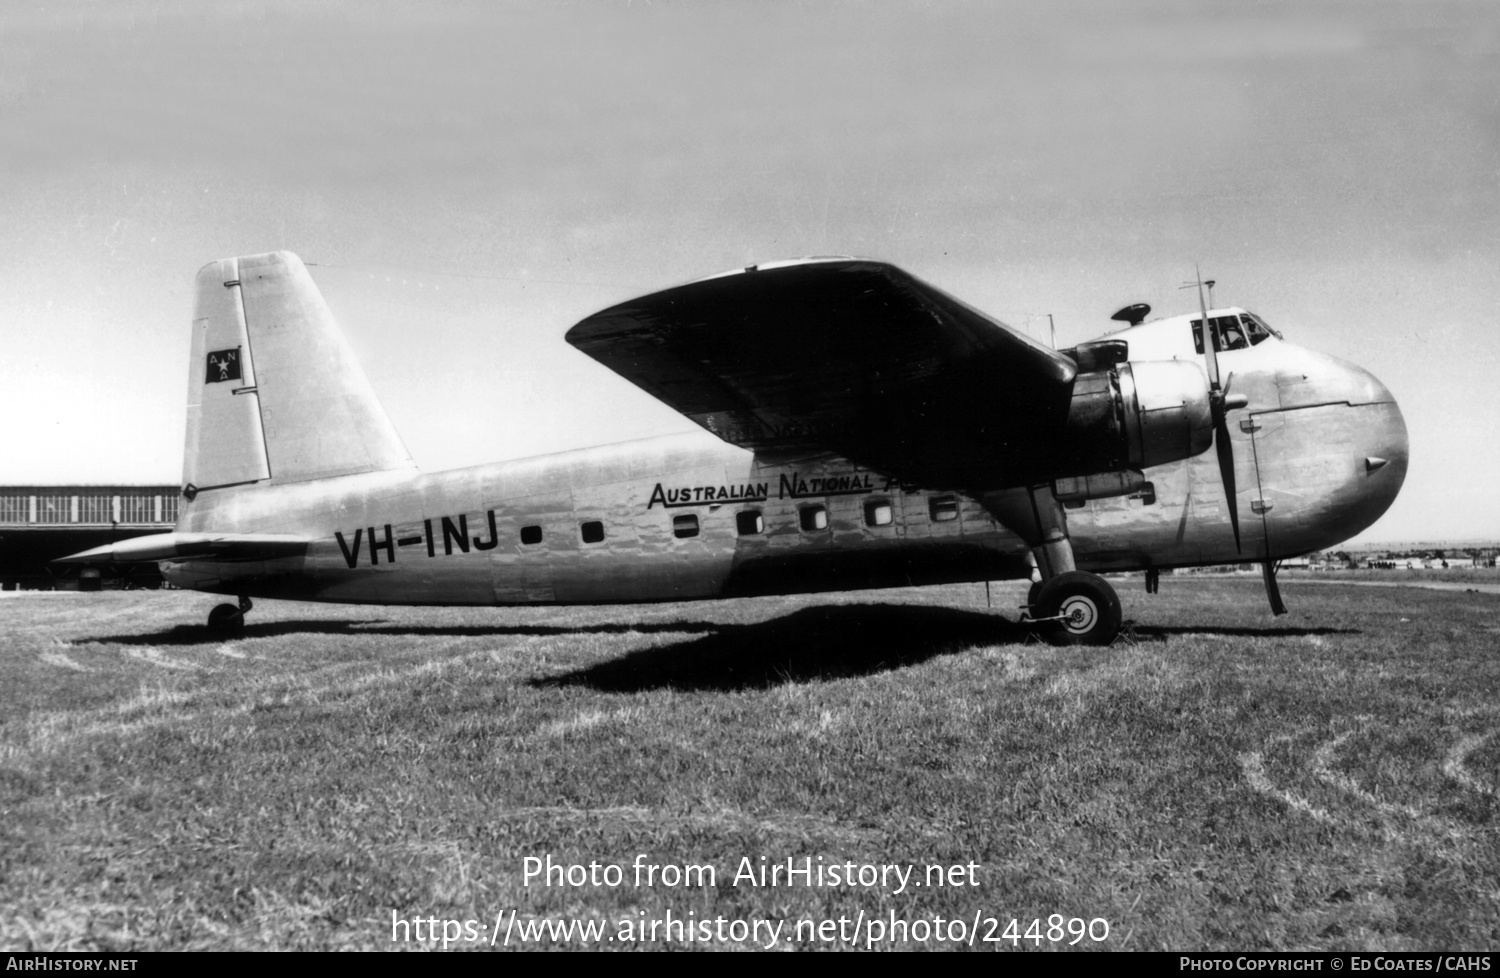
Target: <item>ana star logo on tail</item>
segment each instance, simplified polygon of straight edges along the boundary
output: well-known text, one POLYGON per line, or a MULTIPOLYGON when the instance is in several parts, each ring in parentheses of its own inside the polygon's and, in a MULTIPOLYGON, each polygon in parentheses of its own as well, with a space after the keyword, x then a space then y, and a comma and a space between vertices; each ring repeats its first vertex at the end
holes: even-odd
POLYGON ((238 348, 210 352, 207 357, 207 368, 206 383, 214 383, 241 379, 241 373, 238 348))

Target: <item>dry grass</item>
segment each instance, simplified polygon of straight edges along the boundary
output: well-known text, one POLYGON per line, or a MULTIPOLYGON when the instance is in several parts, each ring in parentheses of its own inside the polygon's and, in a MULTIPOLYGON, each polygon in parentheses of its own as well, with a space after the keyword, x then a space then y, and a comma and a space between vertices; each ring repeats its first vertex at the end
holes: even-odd
MULTIPOLYGON (((1108 919, 1111 948, 1488 948, 1500 943, 1500 596, 1400 589, 1285 585, 1293 615, 1272 620, 1255 580, 1168 578, 1155 598, 1117 581, 1140 640, 1104 650, 1051 650, 985 610, 982 586, 647 607, 513 610, 379 609, 259 603, 243 640, 214 641, 199 624, 213 599, 179 592, 7 597, 0 690, 0 947, 12 949, 391 948, 391 915, 493 921, 497 913, 643 919, 665 915, 789 920, 868 916, 1108 919), (740 858, 979 866, 977 888, 756 888, 730 882, 740 858), (627 866, 622 887, 523 886, 522 859, 627 866), (633 887, 627 873, 639 853, 654 863, 715 865, 715 887, 633 887)), ((1021 585, 996 585, 996 609, 1021 601, 1021 585)))

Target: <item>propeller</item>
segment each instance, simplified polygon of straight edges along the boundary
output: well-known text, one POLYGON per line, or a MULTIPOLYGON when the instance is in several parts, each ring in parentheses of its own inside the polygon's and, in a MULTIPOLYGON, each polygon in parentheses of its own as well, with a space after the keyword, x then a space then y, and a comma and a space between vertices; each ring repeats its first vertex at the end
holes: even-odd
POLYGON ((1212 338, 1200 271, 1195 264, 1195 274, 1201 314, 1199 327, 1209 380, 1210 407, 1221 480, 1224 486, 1237 553, 1242 552, 1241 537, 1237 509, 1237 495, 1234 458, 1227 423, 1227 390, 1221 385, 1216 346, 1212 338))
MULTIPOLYGON (((1210 408, 1214 434, 1214 442, 1237 552, 1243 552, 1237 508, 1237 491, 1234 455, 1227 422, 1227 410, 1247 406, 1248 398, 1242 395, 1230 395, 1229 388, 1233 375, 1221 386, 1217 351, 1211 332, 1201 272, 1195 264, 1196 285, 1200 302, 1200 334, 1209 380, 1210 408)), ((1287 613, 1275 577, 1275 570, 1269 555, 1270 549, 1267 539, 1266 559, 1262 561, 1263 577, 1271 609, 1278 616, 1287 613)))

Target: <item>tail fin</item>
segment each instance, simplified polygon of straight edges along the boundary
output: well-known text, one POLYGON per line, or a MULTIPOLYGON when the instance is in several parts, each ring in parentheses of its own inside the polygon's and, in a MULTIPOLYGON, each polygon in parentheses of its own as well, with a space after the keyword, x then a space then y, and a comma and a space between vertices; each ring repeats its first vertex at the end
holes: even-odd
POLYGON ((301 260, 289 251, 215 261, 199 271, 190 368, 184 477, 185 494, 191 501, 199 492, 253 484, 281 484, 415 466, 388 419, 301 260))

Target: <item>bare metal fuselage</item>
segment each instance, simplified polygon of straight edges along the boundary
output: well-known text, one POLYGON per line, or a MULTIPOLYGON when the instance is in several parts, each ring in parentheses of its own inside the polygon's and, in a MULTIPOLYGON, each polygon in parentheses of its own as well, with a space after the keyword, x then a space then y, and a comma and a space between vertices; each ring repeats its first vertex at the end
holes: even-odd
MULTIPOLYGON (((295 534, 312 540, 303 556, 257 561, 168 561, 161 570, 175 585, 218 593, 358 603, 491 605, 662 601, 1017 578, 1032 575, 1031 549, 977 500, 955 492, 900 485, 834 456, 770 461, 705 434, 691 434, 431 474, 382 472, 200 495, 176 529, 295 534)), ((1406 469, 1406 431, 1391 393, 1362 369, 1275 339, 1254 347, 1219 354, 1233 393, 1249 400, 1229 415, 1243 541, 1236 547, 1220 475, 1213 452, 1145 470, 1146 491, 1069 503, 1067 525, 1079 569, 1109 571, 1283 558, 1329 547, 1371 525, 1395 499, 1406 469)), ((1142 326, 1142 348, 1152 349, 1154 323, 1142 326)))

